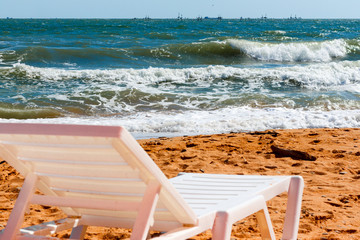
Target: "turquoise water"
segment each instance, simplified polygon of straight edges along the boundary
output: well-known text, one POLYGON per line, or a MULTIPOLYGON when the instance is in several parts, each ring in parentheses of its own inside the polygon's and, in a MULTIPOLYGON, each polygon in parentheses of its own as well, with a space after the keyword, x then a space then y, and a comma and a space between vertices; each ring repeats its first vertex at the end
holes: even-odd
POLYGON ((244 20, 176 20, 30 19, 0 19, 0 121, 65 122, 92 124, 123 125, 139 136, 156 135, 173 135, 288 128, 321 127, 360 127, 360 20, 262 20, 258 19, 244 20))

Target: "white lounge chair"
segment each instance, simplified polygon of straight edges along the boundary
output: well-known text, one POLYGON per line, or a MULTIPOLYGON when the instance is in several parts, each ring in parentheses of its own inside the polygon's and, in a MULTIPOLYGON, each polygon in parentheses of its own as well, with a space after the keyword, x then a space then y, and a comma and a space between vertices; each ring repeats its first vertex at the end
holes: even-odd
POLYGON ((1 240, 40 238, 39 235, 48 235, 73 227, 71 239, 82 239, 88 225, 112 227, 132 228, 131 239, 146 239, 149 229, 160 231, 165 233, 154 239, 185 239, 196 235, 208 229, 212 229, 213 239, 229 239, 233 223, 256 212, 263 239, 276 239, 267 210, 266 201, 283 192, 288 191, 288 202, 282 239, 296 239, 298 230, 303 184, 302 178, 298 176, 250 176, 184 173, 172 179, 168 180, 158 167, 130 134, 123 127, 102 126, 1 123, 0 127, 0 156, 24 176, 25 180, 7 225, 0 235, 1 240), (59 206, 69 218, 20 229, 26 212, 30 203, 44 205, 59 206), (37 187, 44 195, 34 194, 37 187))

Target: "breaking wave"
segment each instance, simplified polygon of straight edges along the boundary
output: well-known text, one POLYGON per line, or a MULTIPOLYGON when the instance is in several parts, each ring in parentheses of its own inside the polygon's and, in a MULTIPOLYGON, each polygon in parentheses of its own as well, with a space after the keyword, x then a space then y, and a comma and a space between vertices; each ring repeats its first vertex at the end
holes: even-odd
POLYGON ((340 39, 317 42, 289 42, 281 43, 259 42, 244 40, 229 39, 231 40, 227 40, 228 44, 242 52, 248 56, 257 60, 264 61, 293 62, 329 62, 335 59, 340 59, 345 57, 355 47, 359 48, 359 41, 353 46, 349 45, 344 39, 340 39))
POLYGON ((255 81, 259 83, 272 82, 276 84, 282 82, 289 82, 290 85, 298 85, 302 87, 315 90, 325 87, 344 86, 350 84, 359 84, 360 80, 360 61, 340 61, 342 62, 320 63, 315 63, 307 65, 267 68, 241 68, 222 66, 214 66, 194 68, 173 69, 167 68, 158 68, 132 69, 124 68, 104 70, 99 69, 93 70, 81 70, 53 68, 43 68, 35 67, 24 64, 15 64, 11 67, 6 67, 0 68, 0 78, 10 80, 14 79, 21 80, 54 81, 58 81, 81 80, 95 83, 114 84, 119 86, 134 87, 144 84, 144 85, 155 84, 154 89, 167 86, 171 89, 178 84, 186 84, 190 82, 194 84, 193 86, 205 86, 209 84, 215 83, 220 80, 224 80, 224 86, 228 83, 238 83, 242 81, 249 82, 255 81))
POLYGON ((98 68, 101 63, 105 66, 114 68, 127 67, 131 66, 141 68, 151 66, 161 66, 166 67, 170 64, 187 66, 196 65, 234 65, 246 63, 250 61, 271 62, 329 62, 335 60, 345 60, 348 56, 360 54, 360 40, 348 40, 340 39, 316 42, 289 42, 277 43, 236 39, 227 39, 220 41, 203 41, 183 44, 171 44, 153 48, 146 47, 138 48, 70 48, 42 47, 27 47, 22 49, 12 50, 8 50, 0 52, 0 66, 5 65, 10 66, 16 63, 23 63, 29 65, 43 67, 49 66, 54 67, 60 67, 69 69, 82 68, 98 68))

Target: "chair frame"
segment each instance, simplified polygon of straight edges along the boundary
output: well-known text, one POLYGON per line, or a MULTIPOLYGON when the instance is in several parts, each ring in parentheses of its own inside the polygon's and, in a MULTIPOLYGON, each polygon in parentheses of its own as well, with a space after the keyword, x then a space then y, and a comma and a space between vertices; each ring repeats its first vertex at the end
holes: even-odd
MULTIPOLYGON (((49 235, 72 227, 71 239, 83 239, 88 225, 99 225, 117 227, 130 227, 117 224, 117 218, 86 215, 80 217, 71 217, 21 229, 25 214, 30 204, 49 205, 70 208, 84 208, 117 211, 134 210, 138 213, 133 225, 131 239, 146 239, 149 231, 157 221, 153 219, 159 200, 163 198, 163 191, 168 191, 171 198, 176 200, 177 204, 183 207, 186 215, 189 223, 183 222, 180 227, 173 227, 165 222, 158 225, 155 229, 167 229, 165 233, 153 239, 187 239, 208 229, 212 229, 213 240, 230 239, 233 223, 255 213, 260 227, 262 239, 275 239, 275 235, 267 208, 266 201, 283 192, 288 191, 288 201, 285 218, 282 239, 296 239, 297 237, 300 216, 302 196, 304 184, 301 176, 280 177, 276 183, 248 197, 240 196, 218 204, 215 208, 197 216, 183 197, 177 191, 177 181, 181 178, 188 178, 205 175, 203 174, 186 174, 170 179, 170 183, 147 154, 125 129, 119 127, 105 126, 66 125, 11 123, 0 123, 0 156, 9 162, 25 176, 25 180, 5 229, 0 234, 0 240, 19 239, 41 239, 41 235, 49 235), (112 145, 124 158, 141 159, 132 166, 145 169, 146 173, 153 174, 154 178, 146 181, 147 186, 141 202, 126 202, 108 199, 91 199, 84 201, 75 197, 64 197, 53 195, 36 195, 35 191, 39 182, 39 176, 22 165, 16 157, 7 152, 6 147, 1 141, 2 134, 23 135, 74 136, 108 138, 120 139, 126 148, 126 153, 121 152, 117 142, 112 145)), ((45 237, 42 239, 55 239, 57 238, 45 237)))

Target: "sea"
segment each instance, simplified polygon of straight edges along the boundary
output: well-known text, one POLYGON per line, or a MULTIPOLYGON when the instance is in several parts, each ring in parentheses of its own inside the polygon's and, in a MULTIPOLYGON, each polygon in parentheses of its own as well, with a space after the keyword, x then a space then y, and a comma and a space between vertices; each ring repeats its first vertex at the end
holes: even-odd
POLYGON ((331 128, 360 127, 360 19, 149 19, 0 19, 0 122, 64 123, 75 124, 122 125, 138 138, 161 137, 265 130, 272 129, 331 128))

